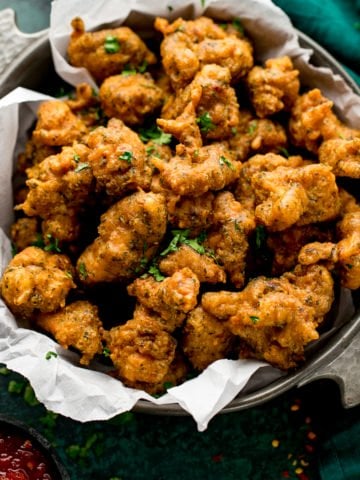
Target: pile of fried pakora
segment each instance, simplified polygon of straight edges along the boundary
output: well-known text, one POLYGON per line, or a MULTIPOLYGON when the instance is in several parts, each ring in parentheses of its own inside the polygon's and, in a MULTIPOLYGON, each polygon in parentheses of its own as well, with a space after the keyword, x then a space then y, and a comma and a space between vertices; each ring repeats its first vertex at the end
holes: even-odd
POLYGON ((88 33, 81 18, 75 18, 67 53, 70 65, 87 68, 100 87, 97 93, 87 83, 79 84, 73 97, 41 103, 36 123, 17 165, 15 199, 16 221, 11 227, 11 238, 16 251, 1 280, 1 296, 16 317, 30 321, 34 328, 52 335, 62 347, 79 350, 83 366, 107 356, 113 366, 113 374, 128 386, 159 394, 166 385, 176 385, 220 358, 258 358, 287 371, 304 360, 304 346, 317 339, 335 299, 334 284, 357 290, 360 285, 360 205, 344 184, 344 177, 360 179, 360 132, 344 125, 333 111, 333 104, 318 89, 302 92, 298 73, 289 57, 267 59, 264 65, 256 64, 252 43, 246 36, 238 19, 222 25, 205 16, 188 21, 179 18, 170 24, 165 18, 156 18, 153 51, 128 26, 88 33))

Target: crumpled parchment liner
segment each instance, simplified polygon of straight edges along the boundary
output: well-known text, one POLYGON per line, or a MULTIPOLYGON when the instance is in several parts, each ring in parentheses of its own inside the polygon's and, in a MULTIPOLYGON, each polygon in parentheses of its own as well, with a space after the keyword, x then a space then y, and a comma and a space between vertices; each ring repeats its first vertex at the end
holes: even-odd
MULTIPOLYGON (((253 360, 219 360, 211 365, 197 377, 169 390, 167 394, 157 399, 143 392, 125 387, 117 380, 102 372, 79 367, 77 354, 63 349, 56 342, 44 335, 18 325, 4 303, 0 299, 0 362, 28 378, 38 398, 48 409, 80 421, 104 420, 131 409, 140 398, 161 405, 177 403, 190 413, 196 422, 199 431, 206 430, 209 421, 245 387, 253 382, 259 388, 284 374, 265 363, 253 360), (59 355, 46 360, 47 351, 54 351, 59 355)), ((299 47, 296 34, 287 16, 268 0, 207 0, 203 9, 200 1, 177 1, 173 0, 150 2, 131 0, 56 0, 52 5, 50 39, 55 68, 60 76, 74 86, 81 81, 86 81, 97 87, 86 70, 72 67, 64 59, 70 31, 70 20, 78 15, 83 18, 87 30, 118 25, 125 21, 130 26, 137 26, 146 35, 151 29, 155 16, 194 18, 204 13, 222 21, 238 16, 255 45, 256 58, 261 61, 274 56, 290 55, 301 72, 301 81, 310 86, 320 86, 324 94, 332 99, 347 121, 355 127, 360 128, 360 100, 338 75, 333 75, 327 68, 315 68, 307 63, 312 52, 299 47)), ((0 173, 1 190, 0 231, 0 260, 1 274, 11 257, 10 243, 3 231, 7 231, 13 219, 11 181, 14 157, 23 148, 27 130, 34 120, 39 103, 50 97, 19 87, 0 101, 0 135, 2 146, 0 173)), ((351 317, 354 311, 350 296, 345 292, 341 299, 343 305, 334 324, 337 328, 351 317)), ((102 371, 106 368, 95 364, 102 371)))

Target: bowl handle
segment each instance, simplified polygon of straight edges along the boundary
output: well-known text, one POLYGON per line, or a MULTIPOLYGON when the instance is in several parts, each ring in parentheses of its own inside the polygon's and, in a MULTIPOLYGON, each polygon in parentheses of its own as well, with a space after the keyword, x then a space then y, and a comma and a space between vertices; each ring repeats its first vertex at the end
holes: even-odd
POLYGON ((318 379, 330 379, 335 381, 339 387, 343 406, 346 408, 350 408, 360 404, 360 378, 359 374, 360 358, 360 331, 354 337, 349 345, 332 361, 328 364, 311 373, 300 381, 298 385, 299 387, 318 379))
POLYGON ((13 9, 8 8, 0 11, 0 84, 2 80, 1 77, 7 67, 34 42, 43 36, 48 30, 42 30, 38 32, 30 34, 23 33, 17 28, 15 20, 15 13, 13 9))

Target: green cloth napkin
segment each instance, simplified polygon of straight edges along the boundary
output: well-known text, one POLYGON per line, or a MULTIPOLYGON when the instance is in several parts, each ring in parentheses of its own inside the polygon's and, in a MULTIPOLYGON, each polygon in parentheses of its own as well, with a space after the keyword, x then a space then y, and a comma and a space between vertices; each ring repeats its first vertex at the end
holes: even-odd
POLYGON ((274 3, 285 11, 291 19, 294 26, 311 37, 331 53, 336 58, 344 64, 350 74, 360 86, 360 0, 274 0, 274 3))

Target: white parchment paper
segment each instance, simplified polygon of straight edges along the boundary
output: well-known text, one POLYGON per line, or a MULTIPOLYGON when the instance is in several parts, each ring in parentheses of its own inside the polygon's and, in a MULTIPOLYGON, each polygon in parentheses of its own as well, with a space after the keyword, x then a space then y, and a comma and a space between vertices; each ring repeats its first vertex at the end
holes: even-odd
MULTIPOLYGON (((78 355, 63 349, 55 342, 46 336, 18 325, 4 304, 0 299, 0 362, 28 378, 38 398, 48 409, 80 421, 104 420, 131 409, 139 399, 145 399, 160 405, 176 403, 192 415, 200 431, 206 430, 209 421, 247 385, 250 378, 262 386, 283 374, 269 367, 265 363, 251 360, 219 360, 208 367, 200 376, 170 390, 158 400, 143 392, 125 387, 121 383, 102 372, 78 367, 78 355), (45 358, 47 351, 56 351, 59 357, 45 358)), ((253 39, 257 59, 261 61, 271 57, 289 55, 301 72, 301 80, 311 87, 320 86, 324 94, 332 99, 350 125, 360 128, 360 98, 356 96, 341 78, 325 68, 315 68, 308 63, 312 52, 299 47, 296 33, 286 15, 269 0, 206 0, 204 7, 200 1, 160 0, 149 2, 137 0, 56 0, 52 4, 50 34, 51 49, 56 70, 61 77, 74 86, 83 80, 97 86, 86 70, 72 67, 66 62, 66 48, 71 30, 70 21, 76 16, 82 16, 87 30, 117 26, 124 22, 145 34, 150 33, 155 16, 194 18, 202 13, 222 21, 239 17, 247 33, 253 39)), ((0 100, 0 140, 2 147, 0 167, 0 262, 1 274, 11 257, 10 243, 5 234, 12 221, 12 194, 11 183, 14 159, 24 145, 27 131, 34 120, 39 103, 50 97, 22 88, 18 88, 0 100)), ((346 292, 342 296, 340 312, 335 321, 337 326, 348 320, 354 312, 349 296, 346 292)))

